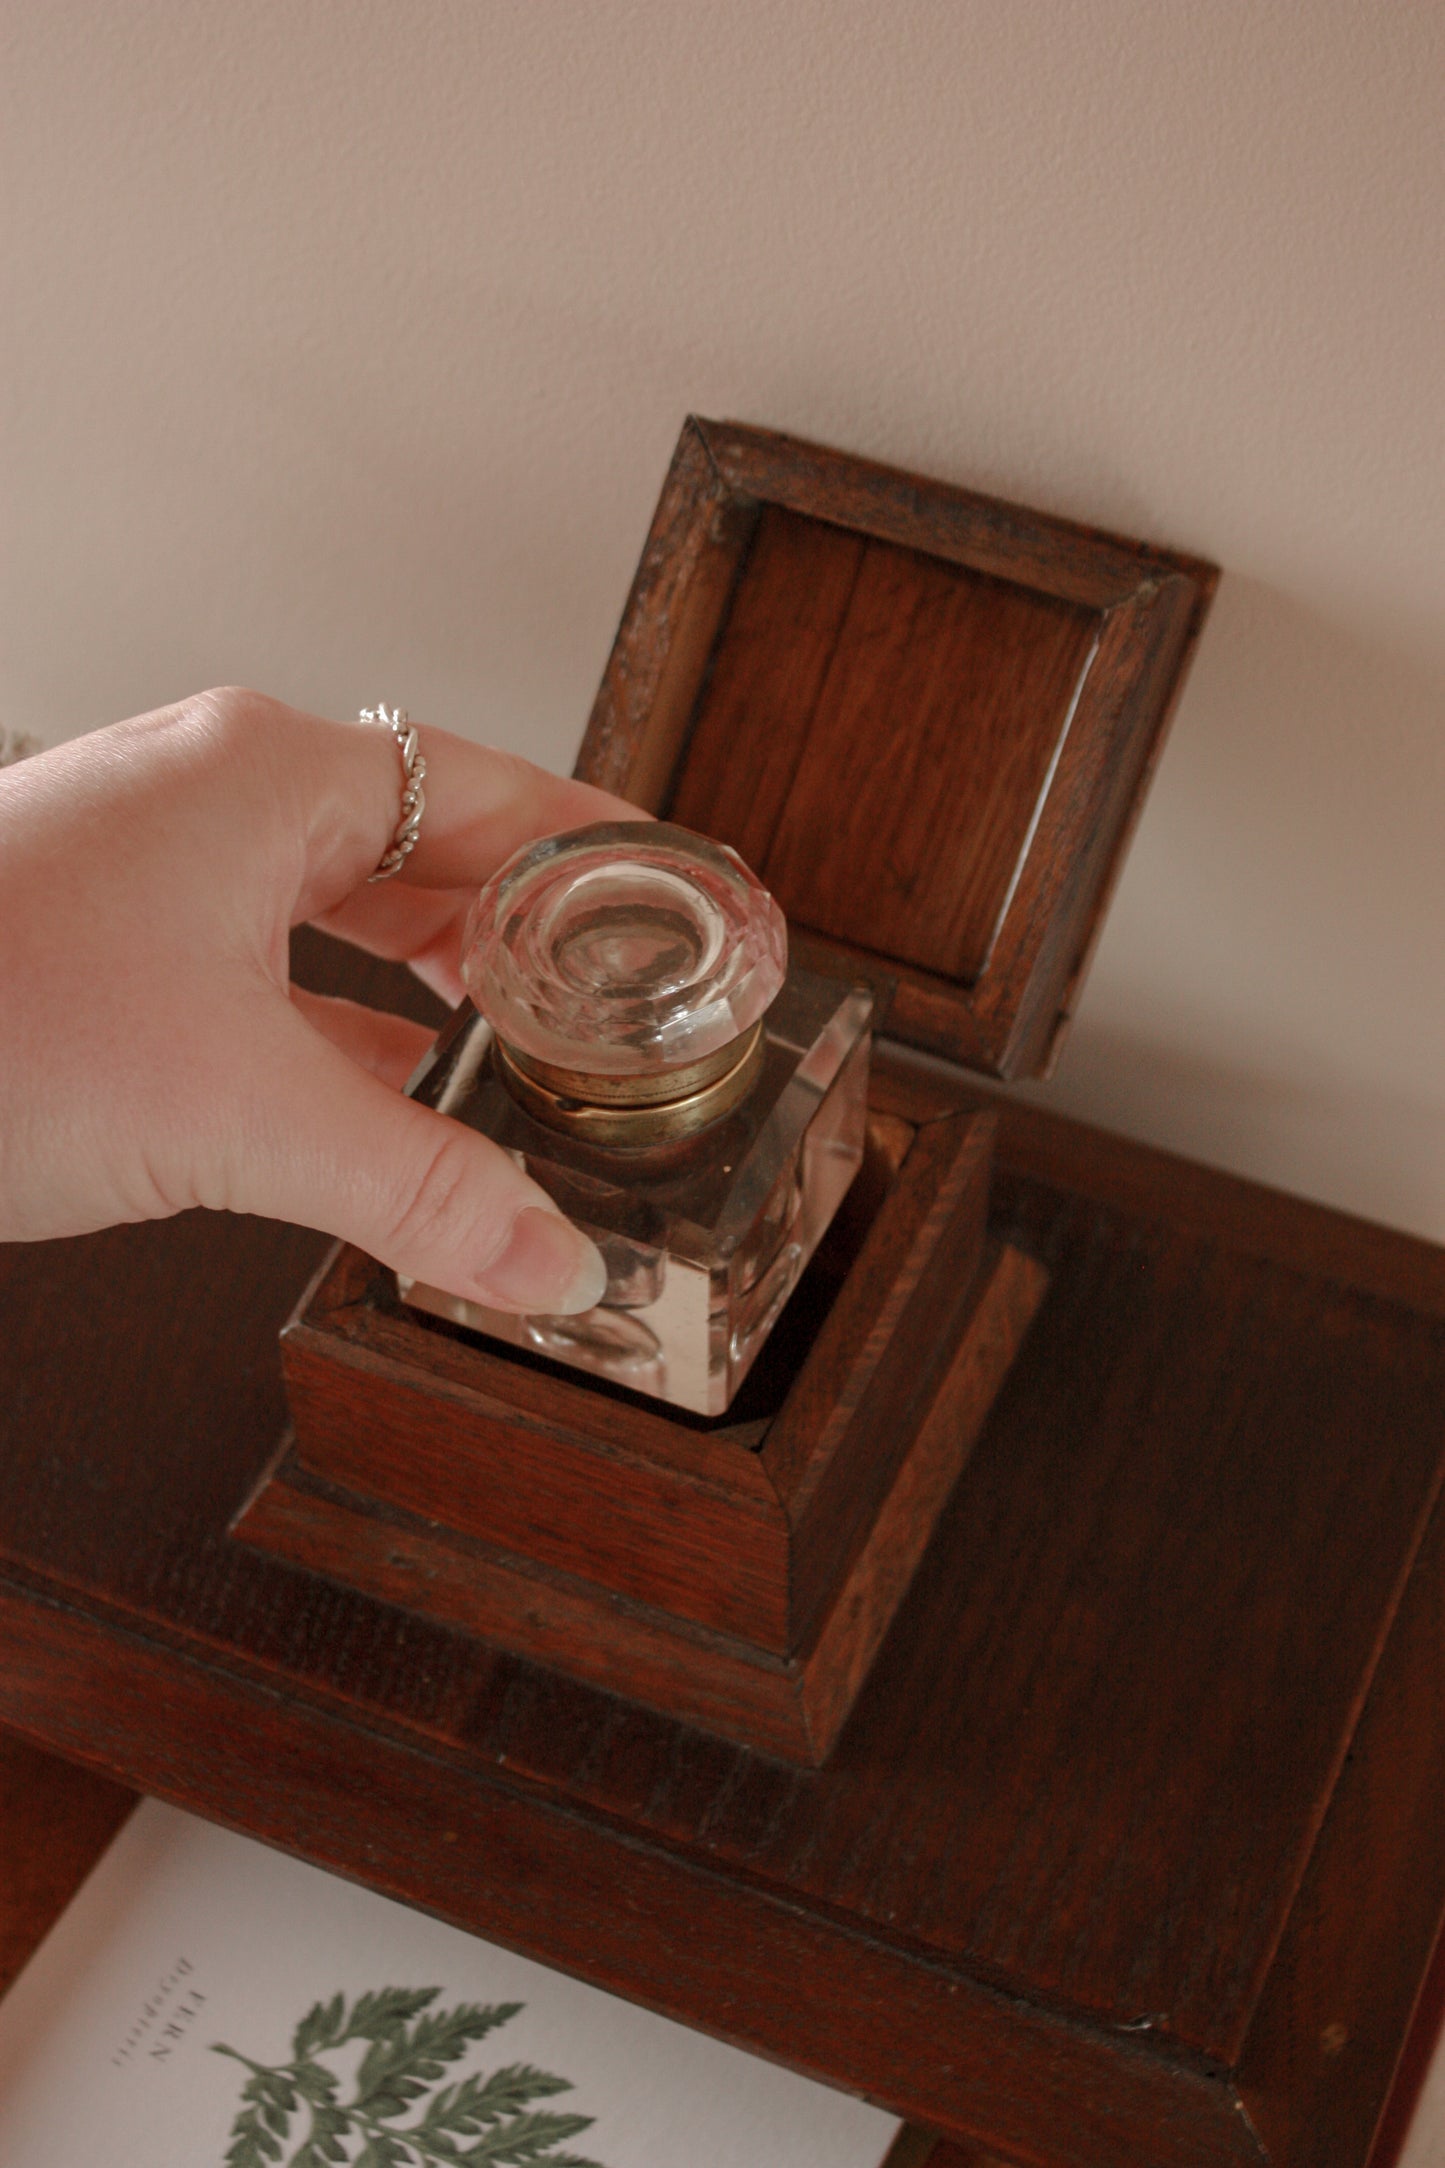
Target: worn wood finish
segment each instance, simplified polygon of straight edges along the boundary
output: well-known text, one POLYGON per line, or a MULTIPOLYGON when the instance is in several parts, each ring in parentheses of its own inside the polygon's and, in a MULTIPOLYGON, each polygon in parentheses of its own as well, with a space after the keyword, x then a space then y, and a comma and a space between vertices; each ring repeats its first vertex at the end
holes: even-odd
MULTIPOLYGON (((1431 1729, 1445 1705, 1445 1559, 1425 1536, 1444 1458, 1445 1275, 1434 1249, 1034 1112, 1001 1106, 993 1232, 1052 1264, 1050 1289, 827 1767, 793 1771, 243 1550, 224 1531, 272 1455, 286 1417, 274 1337, 324 1245, 291 1229, 203 1214, 1 1257, 0 1718, 50 1747, 879 2101, 1006 2161, 1072 2168, 1319 2162, 1356 2168, 1427 1961, 1443 1866, 1431 1729), (1320 2082, 1321 2029, 1337 2019, 1349 2038, 1320 2082)), ((905 1124, 971 1101, 956 1076, 902 1058, 887 1065, 890 1116, 905 1124)), ((347 992, 399 982, 358 970, 340 975, 347 992)))
POLYGON ((0 1731, 0 1994, 8 1987, 59 1916, 133 1808, 136 1795, 116 1782, 68 1763, 11 1734, 0 1731))
MULTIPOLYGON (((861 535, 767 507, 758 518, 747 567, 749 577, 736 587, 723 638, 714 624, 709 678, 683 763, 680 739, 653 786, 674 820, 725 837, 761 877, 786 809, 867 548, 861 535), (759 686, 766 688, 766 706, 755 698, 759 686)), ((638 715, 633 728, 638 738, 653 735, 645 715, 638 715)))
MULTIPOLYGON (((1445 1861, 1439 1841, 1441 1799, 1445 1797, 1445 1703, 1441 1699, 1441 1653, 1445 1648, 1445 1512, 1436 1511, 1420 1568, 1411 1578, 1389 1646, 1239 2056, 1240 2098, 1271 2154, 1317 2168, 1364 2156, 1385 2103, 1397 2045, 1405 2037, 1445 1910, 1445 1861), (1355 1886, 1353 1903, 1340 1902, 1347 1877, 1355 1886)), ((1420 2012, 1427 2028, 1434 2011, 1420 2012)))
POLYGON ((862 1255, 837 1292, 826 1254, 798 1302, 823 1313, 811 1345, 782 1338, 726 1421, 711 1424, 542 1366, 442 1327, 397 1303, 388 1281, 359 1252, 342 1251, 283 1335, 283 1359, 301 1463, 312 1473, 636 1600, 787 1655, 833 1597, 950 1354, 940 1329, 967 1299, 981 1253, 993 1117, 947 1111, 921 1128, 862 1238, 862 1255), (881 1397, 889 1411, 889 1435, 880 1440, 874 1411, 881 1397))
MULTIPOLYGON (((426 1520, 351 1486, 318 1482, 295 1450, 285 1450, 235 1525, 240 1539, 356 1592, 368 1594, 647 1707, 787 1761, 819 1765, 833 1746, 1042 1293, 1043 1275, 1035 1262, 1010 1246, 998 1246, 975 1282, 968 1324, 825 1617, 799 1647, 778 1653, 739 1637, 695 1627, 688 1620, 468 1537, 450 1521, 426 1520)), ((365 1430, 373 1379, 360 1372, 354 1422, 365 1430)))
POLYGON ((357 1251, 340 1251, 282 1337, 295 1438, 234 1524, 237 1538, 339 1582, 782 1758, 816 1764, 830 1751, 1044 1289, 1044 1272, 1017 1249, 996 1244, 982 1267, 993 1114, 947 1111, 917 1127, 884 1114, 869 1141, 872 1174, 826 1245, 731 1420, 705 1425, 443 1329, 397 1302, 389 1279, 357 1251))
MULTIPOLYGON (((1445 1849, 1439 1842, 1439 1801, 1445 1790, 1445 1713, 1440 1700, 1445 1633, 1445 1515, 1437 1510, 1370 1697, 1245 2043, 1236 2077, 1241 2107, 1260 2137, 1263 2158, 1322 2168, 1368 2160, 1368 2168, 1396 2168, 1445 2019, 1445 1947, 1439 1928, 1445 1905, 1445 1849)), ((1018 2168, 945 2142, 930 2155, 930 2168, 1018 2168)))
POLYGON ((769 506, 717 651, 670 810, 675 818, 733 842, 796 922, 829 937, 972 985, 988 963, 1018 859, 1017 806, 1038 803, 1099 636, 1096 614, 921 554, 879 544, 769 506))
POLYGON ((812 963, 872 981, 886 1000, 893 1035, 1004 1077, 1033 1073, 1051 1062, 1217 577, 1203 561, 1108 535, 761 431, 692 420, 684 430, 582 749, 577 772, 735 845, 778 894, 812 963))
POLYGON ((1006 2129, 1012 2151, 1081 2168, 1133 2166, 1141 2133, 1149 2135, 1151 2168, 1243 2167, 1260 2159, 1224 2087, 1131 2043, 1112 2043, 1104 2084, 1090 2033, 1042 2009, 1011 2009, 975 1983, 753 1880, 708 1866, 504 1773, 484 1776, 472 1752, 412 1737, 339 1691, 251 1676, 230 1662, 190 1662, 161 1634, 130 1635, 82 1606, 48 1600, 8 1575, 0 1583, 0 1632, 9 1665, 1 1685, 8 1721, 79 1759, 130 1763, 143 1727, 147 1789, 590 1980, 888 2105, 916 2101, 919 2121, 968 2133, 983 2115, 1006 2129))
POLYGON ((1209 589, 1217 569, 1200 559, 1050 515, 772 431, 694 418, 691 425, 707 450, 723 501, 769 503, 938 557, 1106 614, 1137 596, 1141 569, 1163 578, 1180 572, 1209 589))

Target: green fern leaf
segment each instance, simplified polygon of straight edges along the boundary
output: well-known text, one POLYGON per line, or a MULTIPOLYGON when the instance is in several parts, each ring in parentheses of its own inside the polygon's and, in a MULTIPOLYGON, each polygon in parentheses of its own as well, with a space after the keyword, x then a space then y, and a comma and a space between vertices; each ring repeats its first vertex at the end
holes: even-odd
POLYGON ((339 1991, 328 2004, 317 2002, 299 2023, 293 2036, 291 2052, 293 2063, 307 2062, 318 2052, 339 2044, 345 2033, 345 1998, 339 1991))
POLYGON ((409 2168, 418 2158, 415 2152, 402 2141, 387 2134, 379 2133, 368 2140, 362 2151, 356 2158, 352 2168, 409 2168))
POLYGON ((232 2124, 232 2140, 225 2156, 225 2168, 266 2168, 266 2161, 277 2161, 283 2154, 271 2132, 263 2128, 257 2111, 251 2107, 232 2124))
POLYGON ((403 2114, 422 2093, 444 2075, 446 2066, 463 2056, 471 2046, 516 2014, 522 2005, 509 2004, 485 2006, 462 2004, 449 2011, 425 2013, 409 2028, 403 2024, 372 2040, 357 2071, 355 2105, 384 2120, 403 2114))
POLYGON ((313 2135, 293 2156, 291 2168, 330 2168, 331 2163, 346 2161, 346 2146, 339 2137, 313 2135))
POLYGON ((264 2157, 252 2135, 243 2133, 234 2136, 225 2156, 226 2168, 265 2168, 264 2157))
POLYGON ((308 2062, 293 2067, 290 2073, 299 2095, 312 2105, 325 2105, 334 2101, 340 2082, 336 2074, 319 2062, 308 2062))
POLYGON ((542 2111, 518 2116, 490 2132, 462 2157, 470 2168, 527 2168, 530 2164, 549 2158, 555 2163, 554 2147, 589 2127, 594 2119, 589 2116, 542 2111))
POLYGON ((294 2158, 291 2168, 322 2168, 322 2164, 346 2160, 346 2148, 343 2141, 351 2126, 352 2118, 348 2111, 326 2102, 313 2104, 311 2130, 307 2143, 294 2158))
POLYGON ((434 2002, 442 1990, 435 1988, 417 1990, 387 1988, 360 1996, 354 2006, 341 2040, 358 2039, 379 2040, 390 2036, 434 2002))
POLYGON ((253 2107, 238 2115, 233 2125, 231 2140, 226 2157, 226 2168, 265 2168, 266 2161, 279 2158, 282 2149, 275 2139, 262 2125, 258 2110, 253 2107))
POLYGON ((426 2132, 443 2131, 472 2137, 485 2127, 524 2110, 535 2100, 571 2090, 569 2080, 521 2063, 502 2067, 490 2075, 476 2074, 435 2095, 418 2128, 426 2132))
POLYGON ((248 2071, 225 2168, 278 2168, 293 2114, 304 2104, 310 2116, 310 2130, 288 2168, 335 2168, 351 2159, 350 2142, 361 2143, 352 2168, 561 2168, 598 2168, 598 2164, 566 2148, 566 2141, 592 2125, 590 2116, 539 2109, 535 2103, 572 2089, 569 2080, 521 2062, 445 2084, 446 2074, 477 2042, 521 2012, 521 2002, 434 2009, 440 1990, 389 1987, 359 1996, 349 2011, 343 1994, 313 2005, 294 2030, 291 2061, 272 2069, 218 2043, 215 2050, 241 2062, 248 2071), (339 2100, 340 2077, 319 2058, 355 2039, 366 2043, 355 2076, 355 2098, 339 2100), (421 2103, 420 2120, 394 2127, 421 2103))

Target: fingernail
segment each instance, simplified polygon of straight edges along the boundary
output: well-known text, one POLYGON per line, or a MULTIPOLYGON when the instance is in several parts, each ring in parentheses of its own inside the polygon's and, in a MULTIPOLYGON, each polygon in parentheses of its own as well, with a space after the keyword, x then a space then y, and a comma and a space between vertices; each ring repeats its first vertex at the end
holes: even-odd
POLYGON ((483 1301, 524 1314, 569 1315, 589 1310, 602 1300, 608 1278, 603 1258, 594 1244, 560 1214, 537 1207, 527 1207, 517 1215, 505 1250, 486 1270, 478 1286, 483 1301))

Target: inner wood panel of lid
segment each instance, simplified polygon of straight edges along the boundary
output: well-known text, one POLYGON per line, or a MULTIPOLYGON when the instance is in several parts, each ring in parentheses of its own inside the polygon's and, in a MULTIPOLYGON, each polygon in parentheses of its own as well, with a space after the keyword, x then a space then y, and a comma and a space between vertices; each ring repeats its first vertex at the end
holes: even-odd
POLYGON ((719 641, 670 809, 674 818, 732 843, 759 872, 794 922, 837 941, 972 985, 987 961, 1099 633, 1100 613, 965 567, 770 506, 761 512, 752 555, 719 641))

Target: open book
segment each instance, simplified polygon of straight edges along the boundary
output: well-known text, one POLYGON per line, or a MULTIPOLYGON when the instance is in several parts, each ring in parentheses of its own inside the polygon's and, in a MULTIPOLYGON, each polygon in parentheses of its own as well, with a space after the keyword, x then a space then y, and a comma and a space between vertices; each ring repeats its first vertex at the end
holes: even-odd
POLYGON ((880 2168, 900 2131, 895 2118, 158 1802, 143 1803, 0 2005, 0 2161, 8 2168, 436 2168, 568 2168, 880 2168))

